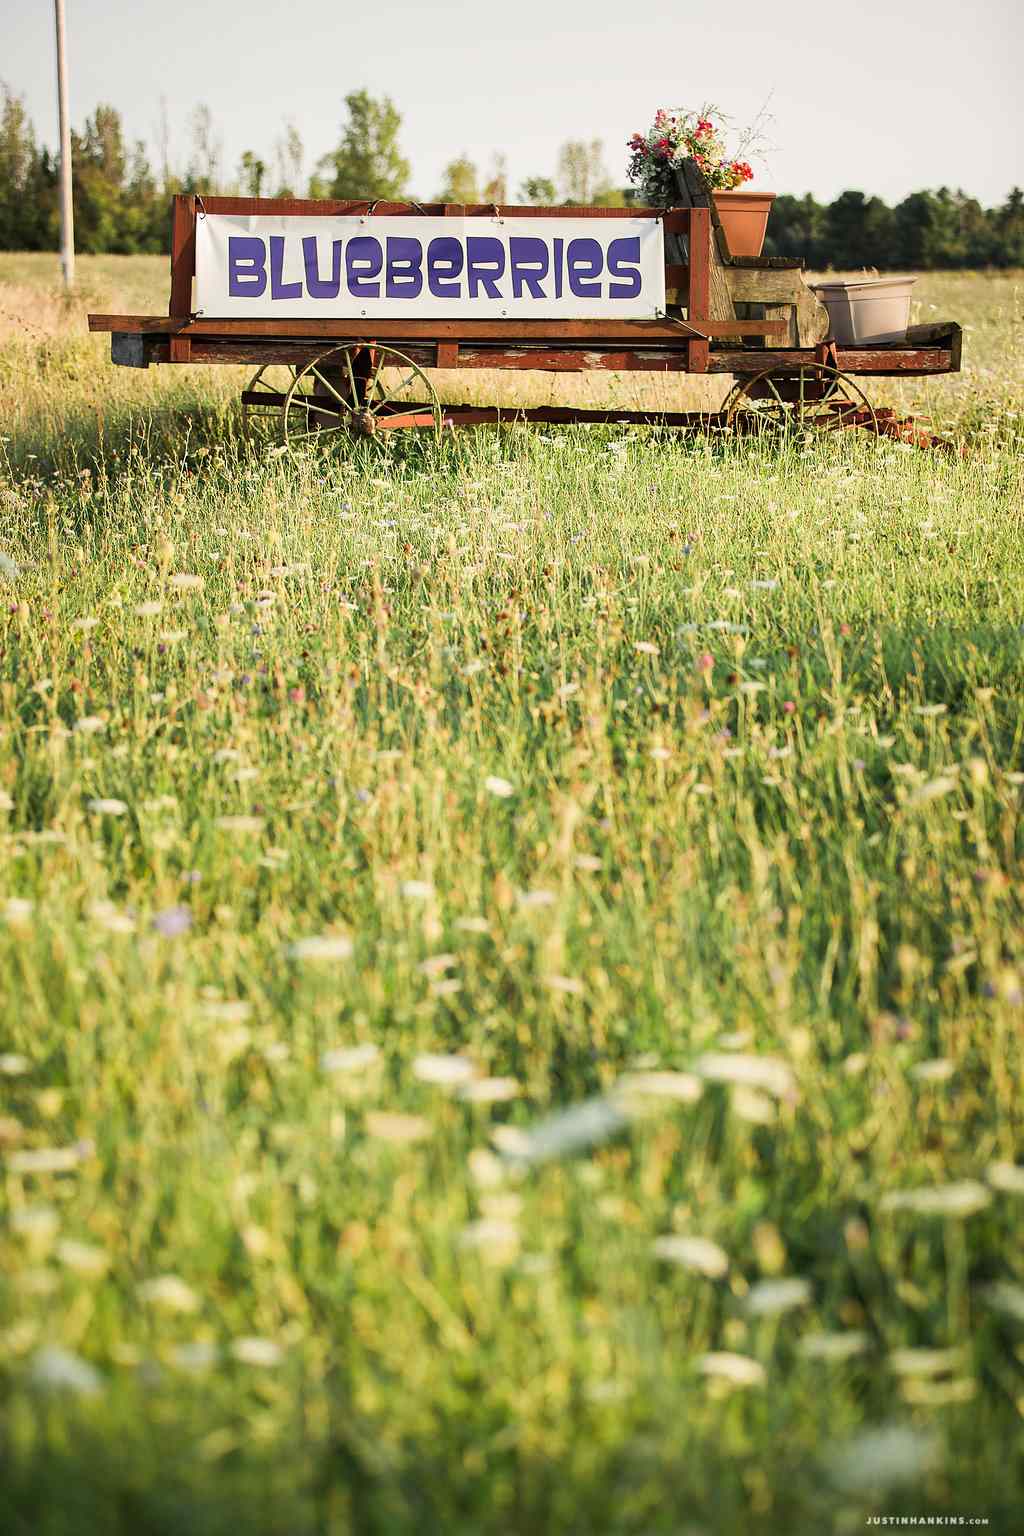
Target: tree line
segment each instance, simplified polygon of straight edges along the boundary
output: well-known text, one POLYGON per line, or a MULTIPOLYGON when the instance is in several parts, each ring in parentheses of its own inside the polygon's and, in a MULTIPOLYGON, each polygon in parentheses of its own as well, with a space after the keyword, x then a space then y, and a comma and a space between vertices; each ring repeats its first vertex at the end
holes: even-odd
MULTIPOLYGON (((165 253, 169 248, 168 202, 174 193, 403 199, 410 196, 411 167, 401 150, 401 115, 392 101, 360 90, 348 93, 339 144, 307 171, 305 146, 294 122, 286 122, 268 158, 246 149, 233 171, 224 167, 222 144, 210 108, 199 105, 188 118, 185 164, 172 167, 166 106, 161 107, 155 167, 142 141, 129 144, 117 109, 102 104, 72 137, 73 193, 76 248, 85 253, 165 253)), ((1024 266, 1024 192, 1015 187, 1003 205, 989 210, 960 190, 915 191, 895 207, 857 191, 845 191, 829 204, 782 194, 774 204, 765 248, 768 255, 803 255, 811 268, 943 268, 1024 266)), ((633 200, 632 189, 618 188, 606 170, 601 140, 571 140, 561 146, 552 175, 532 175, 511 189, 504 155, 496 154, 485 168, 464 152, 449 163, 432 200, 455 203, 507 203, 624 206, 633 200)), ((39 142, 22 100, 0 84, 0 250, 53 250, 59 243, 58 168, 56 155, 39 142)))

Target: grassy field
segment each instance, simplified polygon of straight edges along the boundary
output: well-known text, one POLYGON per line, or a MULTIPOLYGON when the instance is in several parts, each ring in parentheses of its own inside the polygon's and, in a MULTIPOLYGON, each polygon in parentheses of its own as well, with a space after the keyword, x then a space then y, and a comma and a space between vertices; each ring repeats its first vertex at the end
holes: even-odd
POLYGON ((15 1536, 422 1536, 707 1536, 720 1532, 858 1532, 873 1515, 961 1515, 1016 1529, 1024 1474, 1024 1111, 1022 416, 1021 275, 923 277, 920 306, 966 322, 966 372, 915 394, 964 448, 959 458, 849 437, 770 450, 619 429, 479 433, 443 448, 295 463, 245 449, 227 370, 111 370, 104 340, 80 334, 86 307, 162 308, 163 264, 113 259, 82 263, 83 301, 62 304, 51 258, 0 257, 0 826, 0 1529, 15 1536))

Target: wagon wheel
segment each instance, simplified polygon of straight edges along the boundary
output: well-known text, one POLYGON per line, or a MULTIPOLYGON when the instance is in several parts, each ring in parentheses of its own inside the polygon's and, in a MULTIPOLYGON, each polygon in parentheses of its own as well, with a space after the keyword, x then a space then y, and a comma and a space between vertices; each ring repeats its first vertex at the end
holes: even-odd
POLYGON ((793 435, 805 436, 814 431, 832 431, 861 427, 877 434, 878 425, 875 413, 861 386, 851 377, 828 365, 808 364, 789 370, 769 369, 736 384, 722 405, 726 427, 742 434, 776 438, 793 435))
POLYGON ((261 366, 241 394, 243 432, 248 439, 255 439, 277 431, 285 398, 295 379, 297 369, 292 365, 269 363, 261 366))
POLYGON ((416 428, 432 430, 436 438, 440 434, 443 418, 436 391, 420 367, 400 351, 373 343, 360 343, 331 348, 297 370, 281 409, 282 441, 292 451, 305 445, 332 447, 346 437, 374 438, 396 430, 416 428))

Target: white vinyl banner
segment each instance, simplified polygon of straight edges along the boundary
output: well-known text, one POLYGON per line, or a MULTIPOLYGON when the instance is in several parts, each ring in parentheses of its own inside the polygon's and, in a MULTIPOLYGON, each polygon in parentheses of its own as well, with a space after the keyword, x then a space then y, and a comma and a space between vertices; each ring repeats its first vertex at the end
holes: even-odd
POLYGON ((666 311, 663 223, 655 218, 357 217, 324 217, 200 214, 196 228, 196 305, 203 318, 509 318, 655 319, 666 311))

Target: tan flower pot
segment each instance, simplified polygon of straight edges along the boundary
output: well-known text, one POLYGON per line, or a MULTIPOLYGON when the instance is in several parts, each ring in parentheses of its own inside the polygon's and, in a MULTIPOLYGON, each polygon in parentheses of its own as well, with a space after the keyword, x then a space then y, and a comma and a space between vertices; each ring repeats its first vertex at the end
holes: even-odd
POLYGON ((911 289, 916 280, 915 276, 888 276, 872 279, 833 280, 810 285, 828 311, 830 324, 828 339, 852 346, 898 343, 905 341, 910 315, 911 289))
POLYGON ((714 203, 727 238, 730 252, 733 256, 761 256, 770 209, 777 194, 736 189, 731 191, 717 190, 713 192, 714 203))

